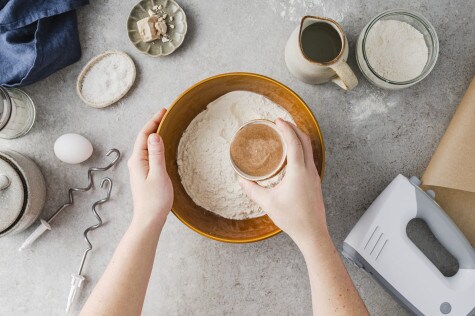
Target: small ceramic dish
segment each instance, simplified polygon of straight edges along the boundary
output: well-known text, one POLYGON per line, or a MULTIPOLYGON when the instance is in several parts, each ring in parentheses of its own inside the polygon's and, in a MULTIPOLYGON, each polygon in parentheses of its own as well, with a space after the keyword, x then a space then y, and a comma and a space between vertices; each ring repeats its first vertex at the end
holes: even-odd
POLYGON ((93 58, 84 66, 79 75, 77 81, 76 87, 77 93, 83 102, 92 107, 99 108, 103 108, 113 104, 118 101, 125 96, 132 86, 135 81, 136 75, 136 68, 134 63, 130 56, 123 52, 119 51, 107 51, 93 58), (129 81, 123 89, 120 95, 104 102, 96 102, 86 99, 82 92, 83 81, 85 77, 94 66, 100 61, 104 58, 115 54, 119 56, 129 63, 130 70, 132 74, 129 81))
POLYGON ((286 163, 286 146, 285 142, 281 133, 277 128, 274 122, 264 119, 255 119, 257 120, 252 120, 246 123, 239 128, 232 138, 231 143, 229 155, 230 156, 231 164, 236 173, 241 177, 250 181, 263 181, 271 178, 277 175, 284 167, 286 163), (278 136, 280 142, 282 146, 282 156, 276 167, 266 174, 257 176, 251 175, 242 170, 233 158, 232 151, 232 145, 236 140, 241 131, 252 125, 264 125, 272 129, 278 136))
POLYGON ((155 57, 165 56, 172 53, 183 43, 187 30, 187 24, 185 12, 183 10, 174 0, 143 0, 134 6, 129 15, 127 22, 127 30, 129 39, 138 50, 145 54, 155 57), (163 42, 159 39, 151 42, 143 42, 139 33, 137 22, 138 21, 149 16, 148 10, 152 10, 153 6, 162 6, 161 10, 169 16, 166 19, 167 26, 173 25, 174 28, 168 27, 167 33, 170 39, 170 42, 163 42), (169 21, 169 17, 173 17, 173 21, 169 21))

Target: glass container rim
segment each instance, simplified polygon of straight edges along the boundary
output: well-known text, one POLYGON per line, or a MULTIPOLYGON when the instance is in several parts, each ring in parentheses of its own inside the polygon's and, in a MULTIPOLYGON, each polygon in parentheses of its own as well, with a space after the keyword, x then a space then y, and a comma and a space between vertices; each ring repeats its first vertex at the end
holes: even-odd
POLYGON ((2 98, 0 106, 3 108, 1 109, 0 110, 0 130, 2 130, 7 124, 11 116, 12 108, 12 101, 10 97, 7 89, 6 89, 2 86, 0 86, 0 95, 2 98))

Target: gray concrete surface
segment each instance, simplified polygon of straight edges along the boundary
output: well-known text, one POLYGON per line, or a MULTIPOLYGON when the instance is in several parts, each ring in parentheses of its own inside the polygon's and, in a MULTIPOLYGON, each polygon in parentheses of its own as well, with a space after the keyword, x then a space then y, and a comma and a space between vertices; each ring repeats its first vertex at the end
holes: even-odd
MULTIPOLYGON (((161 107, 168 106, 178 94, 194 83, 211 75, 233 71, 250 71, 270 76, 293 88, 311 107, 323 130, 327 152, 324 192, 330 231, 336 245, 340 248, 344 238, 371 202, 398 173, 421 176, 472 76, 475 64, 474 2, 434 0, 414 1, 349 0, 335 1, 314 0, 300 1, 180 1, 188 16, 189 32, 183 46, 170 57, 155 59, 141 54, 128 41, 124 24, 135 1, 113 1, 101 0, 79 10, 79 25, 83 54, 81 60, 42 81, 24 88, 36 102, 38 114, 34 129, 22 139, 0 142, 0 147, 16 150, 33 158, 41 168, 47 180, 48 194, 44 217, 66 200, 66 188, 84 184, 87 167, 105 164, 104 154, 109 148, 118 147, 125 157, 115 169, 105 173, 114 179, 113 200, 100 209, 107 225, 91 234, 94 247, 83 272, 89 280, 74 308, 77 312, 105 268, 132 215, 132 206, 126 162, 136 133, 146 120, 161 107), (366 23, 381 11, 397 7, 411 8, 425 15, 435 25, 440 41, 440 57, 431 75, 416 86, 397 92, 385 91, 371 86, 357 69, 354 49, 357 36, 366 23), (310 86, 294 80, 284 65, 283 49, 289 35, 296 25, 298 17, 305 14, 321 15, 339 20, 347 32, 350 44, 349 62, 357 74, 361 84, 353 91, 346 93, 334 85, 310 86), (84 64, 95 55, 110 49, 123 50, 131 55, 139 69, 136 85, 122 102, 102 110, 90 108, 81 102, 75 91, 76 78, 84 64), (95 153, 89 161, 80 165, 70 166, 60 162, 53 154, 53 144, 56 138, 66 132, 82 133, 94 143, 95 153)), ((144 308, 144 315, 305 315, 311 312, 310 292, 304 260, 293 242, 284 233, 260 243, 241 245, 226 244, 209 240, 193 232, 170 215, 162 236, 144 308)), ((20 253, 16 250, 33 228, 21 234, 0 239, 0 315, 63 315, 70 284, 70 274, 77 270, 85 246, 81 232, 94 221, 90 214, 90 205, 104 193, 98 187, 90 193, 78 196, 75 205, 55 220, 53 231, 44 236, 31 250, 20 253)), ((406 312, 380 287, 364 273, 348 265, 349 271, 372 315, 402 315, 406 312)), ((431 245, 431 238, 421 225, 415 225, 413 231, 443 269, 455 271, 455 263, 431 245)))

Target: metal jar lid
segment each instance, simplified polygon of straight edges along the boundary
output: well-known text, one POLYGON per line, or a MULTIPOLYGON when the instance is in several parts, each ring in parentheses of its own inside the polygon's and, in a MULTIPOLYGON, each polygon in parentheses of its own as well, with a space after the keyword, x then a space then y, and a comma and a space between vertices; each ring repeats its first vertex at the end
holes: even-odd
POLYGON ((2 130, 8 122, 10 118, 12 110, 12 102, 7 90, 1 86, 0 87, 0 130, 2 130))
POLYGON ((0 235, 11 229, 22 217, 25 209, 27 200, 24 193, 27 192, 25 178, 12 162, 7 158, 0 154, 0 235))

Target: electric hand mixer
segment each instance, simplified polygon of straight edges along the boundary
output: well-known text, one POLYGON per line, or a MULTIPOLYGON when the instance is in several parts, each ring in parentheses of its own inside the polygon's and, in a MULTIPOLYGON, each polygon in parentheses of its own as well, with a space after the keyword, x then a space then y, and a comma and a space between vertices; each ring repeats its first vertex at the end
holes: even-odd
POLYGON ((343 243, 343 255, 375 278, 382 286, 408 309, 417 315, 475 315, 475 250, 458 228, 434 200, 435 194, 432 190, 425 192, 418 186, 422 183, 414 176, 410 180, 399 174, 372 204, 355 226, 343 243), (407 224, 414 218, 420 218, 425 221, 441 244, 458 260, 459 270, 454 276, 446 277, 438 269, 407 236, 406 231, 407 224))

